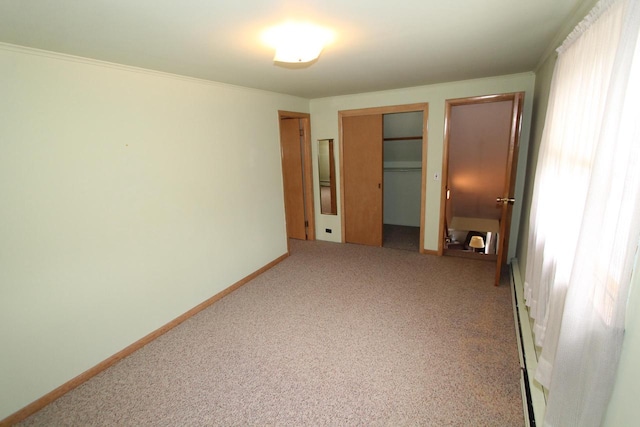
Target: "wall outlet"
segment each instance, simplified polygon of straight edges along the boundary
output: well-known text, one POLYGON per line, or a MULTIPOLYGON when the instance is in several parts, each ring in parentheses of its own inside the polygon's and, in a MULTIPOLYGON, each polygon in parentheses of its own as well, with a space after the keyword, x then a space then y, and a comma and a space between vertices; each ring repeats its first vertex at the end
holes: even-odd
POLYGON ((434 179, 435 181, 439 181, 440 179, 440 174, 441 173, 438 172, 434 173, 434 179))
POLYGON ((325 232, 330 234, 332 233, 332 229, 327 228, 326 227, 325 232))

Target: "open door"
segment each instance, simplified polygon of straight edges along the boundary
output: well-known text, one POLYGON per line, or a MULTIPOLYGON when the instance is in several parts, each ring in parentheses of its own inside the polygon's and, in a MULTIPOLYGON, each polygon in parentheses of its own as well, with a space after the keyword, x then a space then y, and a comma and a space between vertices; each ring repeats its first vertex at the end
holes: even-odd
POLYGON ((382 246, 383 228, 382 191, 383 122, 382 113, 372 115, 348 116, 342 117, 342 154, 343 164, 349 165, 343 170, 344 230, 346 242, 375 246, 382 246))
POLYGON ((450 100, 446 101, 445 137, 440 226, 442 239, 438 252, 448 255, 496 261, 495 286, 499 284, 502 270, 507 258, 517 160, 524 93, 511 93, 450 100))
POLYGON ((498 244, 498 253, 495 280, 495 286, 499 285, 503 267, 506 263, 510 227, 511 223, 512 207, 515 201, 514 194, 520 136, 521 130, 523 101, 524 93, 515 93, 513 101, 513 111, 511 121, 511 127, 509 145, 509 151, 507 159, 507 166, 505 176, 505 184, 503 194, 496 197, 496 203, 501 204, 502 208, 498 244))
POLYGON ((315 230, 313 208, 313 199, 309 115, 305 113, 298 113, 279 111, 279 118, 284 197, 287 237, 303 240, 315 240, 315 230))

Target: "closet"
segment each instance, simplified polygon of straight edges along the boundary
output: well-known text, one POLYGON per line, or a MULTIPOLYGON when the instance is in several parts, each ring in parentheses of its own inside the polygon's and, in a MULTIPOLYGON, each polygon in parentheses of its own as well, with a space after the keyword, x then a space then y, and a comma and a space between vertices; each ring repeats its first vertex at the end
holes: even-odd
POLYGON ((343 242, 382 246, 391 237, 402 237, 407 240, 406 232, 410 231, 412 242, 406 249, 422 251, 424 212, 423 200, 425 180, 427 104, 414 104, 402 106, 384 107, 359 110, 339 111, 339 117, 341 141, 340 148, 342 214, 343 242))
POLYGON ((383 246, 392 248, 418 251, 420 234, 422 158, 422 111, 414 112, 387 114, 383 116, 383 246))

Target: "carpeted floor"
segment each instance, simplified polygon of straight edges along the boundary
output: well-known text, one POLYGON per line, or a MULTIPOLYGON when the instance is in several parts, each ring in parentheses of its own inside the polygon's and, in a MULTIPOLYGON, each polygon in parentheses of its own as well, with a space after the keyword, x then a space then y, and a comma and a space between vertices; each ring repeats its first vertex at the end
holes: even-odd
POLYGON ((384 224, 383 227, 383 247, 388 248, 406 250, 417 252, 419 251, 420 228, 418 227, 384 224))
POLYGON ((508 283, 493 287, 494 264, 480 261, 422 255, 412 252, 325 242, 291 241, 291 256, 277 266, 25 420, 22 425, 176 426, 181 425, 326 425, 523 426, 522 405, 519 382, 519 366, 508 283))

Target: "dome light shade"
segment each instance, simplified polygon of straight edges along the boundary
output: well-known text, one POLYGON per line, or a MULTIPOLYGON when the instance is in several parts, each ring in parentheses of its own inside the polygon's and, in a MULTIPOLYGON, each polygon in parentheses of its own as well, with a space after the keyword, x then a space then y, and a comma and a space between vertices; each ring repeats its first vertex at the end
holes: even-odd
POLYGON ((274 62, 301 63, 310 62, 318 58, 325 45, 332 41, 333 37, 332 31, 326 29, 312 24, 306 23, 287 22, 287 23, 274 27, 270 28, 264 32, 262 38, 265 43, 276 49, 274 62))

